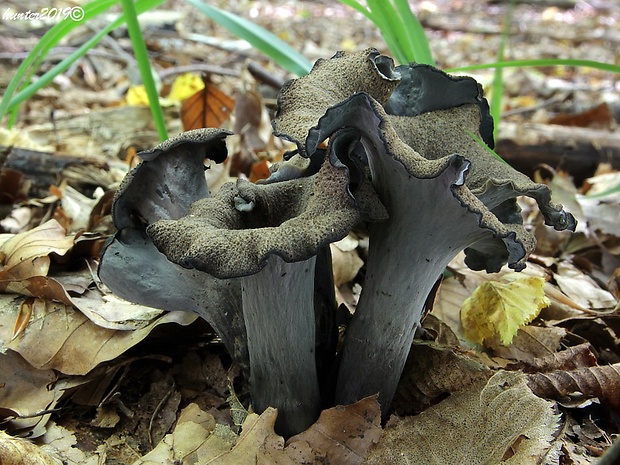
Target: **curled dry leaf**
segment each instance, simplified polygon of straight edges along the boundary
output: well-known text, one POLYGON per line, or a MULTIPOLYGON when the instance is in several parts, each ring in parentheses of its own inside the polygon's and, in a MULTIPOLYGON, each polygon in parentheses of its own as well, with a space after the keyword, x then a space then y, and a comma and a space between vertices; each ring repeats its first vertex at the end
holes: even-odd
POLYGON ((558 352, 549 353, 548 355, 530 360, 524 360, 506 366, 507 369, 520 369, 525 372, 530 373, 536 373, 547 372, 555 370, 572 370, 579 368, 595 366, 597 364, 597 360, 590 343, 584 343, 558 352))
POLYGON ((556 370, 549 373, 536 373, 528 375, 528 385, 536 395, 547 398, 560 399, 579 397, 587 399, 596 397, 618 412, 620 412, 620 362, 612 365, 599 366, 579 368, 571 371, 556 370))
POLYGON ((364 464, 368 465, 391 464, 395 465, 416 463, 429 465, 492 464, 532 464, 549 449, 558 423, 558 416, 554 411, 553 404, 534 395, 527 385, 525 375, 500 371, 487 382, 450 397, 417 416, 406 418, 395 426, 386 429, 377 447, 371 450, 364 464))
POLYGON ((29 231, 15 235, 4 241, 0 247, 0 262, 3 266, 0 270, 0 289, 4 290, 8 281, 25 279, 35 276, 46 276, 49 269, 50 262, 49 255, 55 253, 61 256, 65 254, 73 247, 74 238, 66 236, 65 231, 55 219, 49 221, 29 231))
POLYGON ((0 462, 4 465, 62 465, 62 462, 53 458, 37 446, 26 440, 12 437, 0 430, 0 462))
POLYGON ((74 308, 63 303, 34 299, 32 306, 33 311, 31 320, 22 335, 11 341, 13 328, 9 323, 15 321, 21 303, 21 299, 15 299, 11 304, 0 308, 0 339, 6 347, 19 353, 34 367, 42 370, 55 369, 65 374, 73 374, 82 375, 87 373, 100 363, 115 358, 142 340, 157 326, 164 323, 173 322, 180 324, 188 324, 195 320, 195 316, 184 312, 170 312, 154 320, 143 328, 132 331, 120 331, 99 327, 74 308))

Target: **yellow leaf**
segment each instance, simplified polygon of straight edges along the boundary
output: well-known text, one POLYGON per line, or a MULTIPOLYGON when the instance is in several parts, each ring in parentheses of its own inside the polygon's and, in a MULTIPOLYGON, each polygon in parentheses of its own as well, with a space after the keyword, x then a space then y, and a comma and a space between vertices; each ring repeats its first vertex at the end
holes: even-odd
POLYGON ((463 304, 461 308, 461 321, 466 337, 477 343, 493 339, 498 335, 502 344, 509 345, 520 327, 532 321, 544 307, 551 303, 544 293, 545 279, 538 277, 522 277, 506 282, 491 281, 481 284, 463 304))
POLYGON ((125 97, 127 104, 133 106, 148 106, 149 102, 144 85, 136 85, 129 88, 125 97))
POLYGON ((205 87, 204 83, 201 77, 193 73, 186 73, 178 76, 172 84, 170 92, 168 96, 169 99, 178 101, 182 101, 192 96, 205 87))

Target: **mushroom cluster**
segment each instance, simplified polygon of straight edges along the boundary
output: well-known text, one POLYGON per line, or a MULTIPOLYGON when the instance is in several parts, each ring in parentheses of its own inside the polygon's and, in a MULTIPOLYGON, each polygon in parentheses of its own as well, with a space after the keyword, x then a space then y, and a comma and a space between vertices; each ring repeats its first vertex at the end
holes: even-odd
POLYGON ((102 256, 99 272, 102 281, 123 298, 164 309, 195 311, 212 325, 236 362, 248 373, 254 410, 278 407, 277 432, 287 436, 306 430, 326 405, 351 403, 378 392, 383 414, 387 413, 420 320, 427 295, 450 260, 464 249, 468 266, 493 272, 505 264, 520 271, 536 245, 533 235, 525 229, 516 198, 525 195, 536 200, 547 224, 559 230, 576 228, 573 216, 551 202, 550 190, 519 173, 493 155, 493 122, 479 84, 469 77, 452 77, 430 66, 413 64, 395 67, 393 61, 372 48, 359 53, 339 53, 327 60, 318 60, 309 75, 288 82, 279 94, 273 134, 296 144, 298 150, 274 168, 266 181, 254 184, 243 180, 226 184, 211 198, 204 176, 204 160, 224 161, 226 131, 215 129, 189 131, 141 155, 144 161, 127 176, 114 201, 113 215, 118 231, 102 256), (362 223, 369 230, 369 250, 362 293, 337 354, 336 302, 328 247, 362 223))

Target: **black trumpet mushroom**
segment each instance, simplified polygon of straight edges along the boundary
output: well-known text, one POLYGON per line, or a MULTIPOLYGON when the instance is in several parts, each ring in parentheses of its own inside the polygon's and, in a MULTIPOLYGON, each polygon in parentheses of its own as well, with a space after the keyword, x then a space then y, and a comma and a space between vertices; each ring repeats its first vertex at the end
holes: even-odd
POLYGON ((231 133, 218 129, 201 129, 186 132, 164 142, 153 149, 139 153, 143 161, 125 177, 114 198, 112 212, 113 221, 118 231, 107 245, 101 258, 98 272, 101 279, 115 294, 129 301, 169 311, 182 310, 198 314, 208 322, 218 334, 233 359, 247 370, 248 362, 245 328, 241 306, 241 286, 238 280, 222 280, 207 274, 181 267, 171 262, 155 246, 146 232, 147 226, 161 219, 177 219, 187 214, 189 207, 199 199, 210 196, 205 176, 205 158, 219 164, 227 158, 225 139, 231 133))
POLYGON ((337 403, 351 403, 378 392, 384 415, 388 410, 422 314, 425 299, 448 262, 465 248, 469 267, 495 272, 505 263, 519 271, 536 245, 534 238, 523 226, 516 198, 523 194, 536 199, 547 223, 559 230, 576 228, 574 217, 551 202, 549 188, 531 181, 492 154, 493 123, 479 85, 471 78, 454 78, 430 66, 414 64, 394 67, 392 60, 372 48, 357 54, 338 53, 332 59, 318 61, 309 75, 287 83, 279 95, 279 106, 274 125, 276 135, 297 143, 300 154, 315 164, 327 156, 331 163, 348 167, 352 181, 368 170, 371 183, 388 215, 386 220, 370 224, 367 268, 360 300, 346 333, 340 361, 335 398, 337 403), (325 141, 328 145, 327 152, 320 147, 325 141))
POLYGON ((297 146, 263 183, 253 184, 243 180, 226 184, 211 197, 204 176, 204 157, 220 162, 226 157, 225 131, 209 129, 185 133, 141 155, 145 161, 128 175, 114 201, 113 214, 118 231, 102 256, 99 273, 104 283, 123 298, 169 310, 188 310, 199 314, 212 325, 233 357, 248 372, 253 408, 260 412, 270 405, 279 409, 276 431, 288 437, 306 429, 327 405, 351 403, 378 393, 383 415, 387 415, 429 292, 449 261, 464 249, 468 266, 493 272, 505 264, 518 271, 523 269, 536 241, 524 226, 516 197, 529 196, 536 200, 547 224, 558 230, 575 230, 574 217, 552 202, 550 190, 512 169, 493 153, 493 121, 479 85, 471 78, 450 76, 432 67, 414 64, 399 66, 372 48, 356 54, 337 53, 332 59, 318 61, 309 75, 287 82, 280 92, 273 133, 297 146), (336 355, 335 303, 328 245, 362 224, 369 231, 369 249, 361 297, 336 355))

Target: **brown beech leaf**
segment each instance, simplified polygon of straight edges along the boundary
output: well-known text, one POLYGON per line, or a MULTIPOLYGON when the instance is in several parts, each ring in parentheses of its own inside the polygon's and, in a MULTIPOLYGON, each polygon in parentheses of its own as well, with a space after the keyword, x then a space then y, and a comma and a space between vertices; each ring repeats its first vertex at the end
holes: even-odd
POLYGON ((35 298, 32 305, 32 317, 24 332, 15 339, 11 340, 13 329, 11 324, 15 319, 22 301, 15 299, 11 304, 0 307, 0 339, 5 347, 20 353, 32 366, 41 370, 54 369, 66 374, 84 375, 100 363, 117 357, 146 337, 152 329, 160 324, 171 322, 185 324, 195 320, 195 315, 184 312, 170 312, 152 321, 145 327, 131 331, 121 331, 99 327, 71 306, 60 302, 53 302, 35 298))
POLYGON ((514 370, 519 369, 528 373, 536 373, 547 372, 555 370, 572 370, 579 368, 595 366, 597 364, 597 360, 590 343, 583 343, 555 353, 551 353, 545 356, 536 358, 507 365, 505 369, 514 370))
POLYGON ((613 120, 612 114, 608 104, 603 102, 598 105, 583 112, 570 114, 564 113, 557 115, 549 120, 549 124, 554 124, 566 126, 581 127, 608 127, 612 124, 613 120))
POLYGON ((597 397, 603 402, 620 413, 620 362, 616 364, 581 368, 569 371, 557 370, 547 373, 536 373, 528 375, 528 385, 536 395, 547 398, 558 399, 581 397, 585 399, 597 397))
POLYGON ((54 220, 49 221, 29 231, 15 235, 6 240, 0 247, 0 261, 3 266, 0 272, 0 281, 15 279, 23 279, 33 276, 45 276, 49 268, 49 254, 54 253, 64 255, 72 248, 74 241, 72 237, 68 237, 58 222, 54 220))
MULTIPOLYGON (((370 396, 348 406, 337 406, 323 411, 316 423, 307 430, 290 438, 285 449, 292 458, 301 451, 307 450, 306 443, 314 453, 306 459, 314 458, 316 464, 331 463, 342 465, 354 465, 361 464, 368 450, 379 441, 382 433, 380 407, 376 396, 370 396)), ((301 464, 307 462, 294 462, 301 464)))
POLYGON ((234 99, 230 97, 223 92, 214 84, 205 79, 205 87, 181 103, 180 116, 185 131, 202 128, 211 127, 219 127, 229 118, 235 103, 234 99))
POLYGON ((464 391, 450 396, 438 404, 416 416, 407 417, 394 426, 386 428, 377 446, 370 451, 364 463, 368 465, 399 465, 412 464, 439 465, 528 464, 539 463, 538 459, 552 447, 551 443, 560 417, 554 413, 554 404, 534 395, 527 385, 524 375, 512 372, 500 371, 486 382, 479 383, 464 391))
POLYGON ((464 352, 457 348, 447 347, 431 342, 414 341, 393 402, 393 406, 399 414, 416 414, 425 410, 430 406, 443 399, 448 394, 453 394, 468 388, 472 385, 489 379, 494 373, 490 368, 473 357, 473 352, 464 352))

